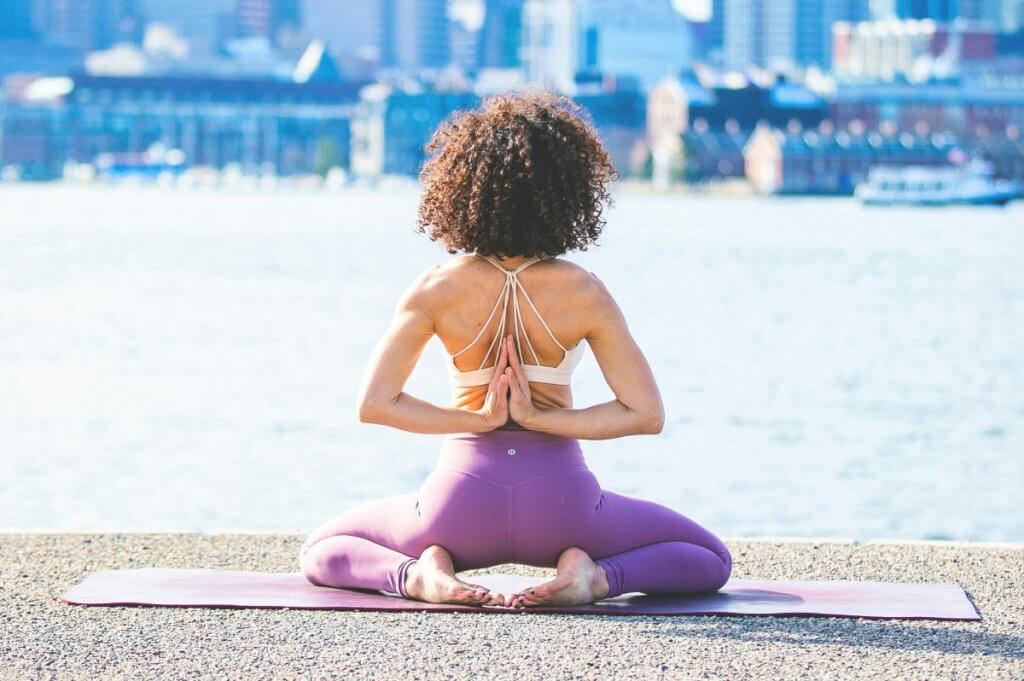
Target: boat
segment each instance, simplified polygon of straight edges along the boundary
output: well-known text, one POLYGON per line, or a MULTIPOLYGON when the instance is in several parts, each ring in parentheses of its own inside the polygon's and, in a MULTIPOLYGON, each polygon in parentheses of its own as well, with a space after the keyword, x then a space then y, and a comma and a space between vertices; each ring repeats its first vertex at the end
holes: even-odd
POLYGON ((1014 182, 994 178, 991 164, 981 161, 972 161, 961 165, 939 166, 876 166, 870 169, 866 180, 855 187, 855 196, 867 205, 939 206, 956 205, 1004 205, 1021 195, 1020 186, 1014 182))

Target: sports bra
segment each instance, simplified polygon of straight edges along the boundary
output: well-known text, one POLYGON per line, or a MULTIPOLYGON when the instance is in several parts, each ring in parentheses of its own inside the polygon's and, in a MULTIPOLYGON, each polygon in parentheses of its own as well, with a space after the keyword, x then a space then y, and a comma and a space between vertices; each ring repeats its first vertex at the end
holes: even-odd
POLYGON ((512 301, 512 331, 518 356, 528 381, 559 385, 570 385, 572 373, 582 357, 585 347, 582 340, 571 350, 564 347, 555 336, 518 280, 518 274, 530 266, 542 260, 538 257, 530 258, 512 270, 507 270, 491 257, 475 254, 505 274, 506 281, 490 314, 475 338, 467 345, 448 358, 449 371, 453 384, 457 387, 473 387, 489 384, 493 378, 499 354, 497 343, 508 334, 506 330, 509 302, 512 301), (541 365, 523 324, 520 302, 520 297, 527 302, 532 311, 551 339, 565 353, 562 361, 555 367, 541 365), (456 366, 454 360, 474 346, 489 327, 500 306, 501 310, 496 333, 478 369, 462 372, 456 366), (533 360, 532 364, 526 362, 523 351, 524 340, 533 360), (485 367, 493 351, 494 360, 490 367, 485 367))

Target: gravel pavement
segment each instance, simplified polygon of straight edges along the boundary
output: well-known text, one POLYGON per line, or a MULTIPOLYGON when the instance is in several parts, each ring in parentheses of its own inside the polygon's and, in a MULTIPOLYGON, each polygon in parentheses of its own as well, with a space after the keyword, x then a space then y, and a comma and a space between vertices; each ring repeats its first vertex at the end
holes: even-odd
MULTIPOLYGON (((827 618, 631 617, 393 613, 145 608, 88 608, 60 603, 59 594, 94 570, 154 566, 293 571, 300 535, 260 534, 0 534, 0 678, 234 678, 517 679, 568 679, 747 678, 1024 679, 1024 547, 1007 545, 878 542, 861 545, 842 541, 731 540, 736 577, 954 582, 965 587, 985 617, 984 622, 874 621, 827 618)), ((500 570, 544 574, 543 570, 505 565, 500 570)))

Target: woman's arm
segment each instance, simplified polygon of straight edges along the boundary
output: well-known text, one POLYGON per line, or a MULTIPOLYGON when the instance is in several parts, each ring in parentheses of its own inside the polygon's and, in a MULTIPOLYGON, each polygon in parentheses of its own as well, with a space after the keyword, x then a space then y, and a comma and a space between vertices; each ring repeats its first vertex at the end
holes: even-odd
POLYGON ((430 276, 429 269, 406 292, 398 303, 391 327, 377 346, 364 376, 358 399, 358 414, 360 421, 388 426, 416 433, 433 434, 489 431, 504 425, 508 417, 508 379, 502 370, 507 366, 507 354, 503 351, 484 405, 479 411, 438 406, 404 393, 404 385, 419 359, 426 344, 435 333, 431 315, 427 311, 425 285, 430 276))
POLYGON ((593 299, 589 307, 592 324, 587 340, 593 351, 607 383, 615 396, 614 400, 586 408, 540 408, 531 402, 528 382, 515 352, 508 353, 510 365, 505 371, 510 383, 511 393, 509 406, 511 418, 525 428, 550 434, 581 439, 607 439, 636 434, 652 434, 661 432, 664 422, 664 411, 660 394, 646 359, 630 333, 620 309, 603 284, 594 277, 593 299))

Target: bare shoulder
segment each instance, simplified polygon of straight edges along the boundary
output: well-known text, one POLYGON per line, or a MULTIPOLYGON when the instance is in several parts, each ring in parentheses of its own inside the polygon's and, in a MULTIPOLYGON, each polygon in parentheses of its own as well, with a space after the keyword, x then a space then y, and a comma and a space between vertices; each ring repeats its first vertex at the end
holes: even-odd
POLYGON ((568 291, 573 291, 577 297, 578 303, 591 307, 604 307, 615 304, 611 294, 601 279, 593 272, 577 264, 564 260, 558 259, 551 262, 552 266, 557 268, 558 284, 568 291))
POLYGON ((465 271, 474 267, 473 259, 464 256, 460 256, 441 263, 432 265, 422 270, 406 291, 405 297, 407 301, 425 310, 429 310, 445 303, 459 293, 458 289, 465 284, 465 271))
POLYGON ((581 290, 589 287, 594 276, 590 271, 578 264, 561 258, 554 258, 544 261, 534 267, 544 268, 545 275, 560 284, 570 285, 581 290))

